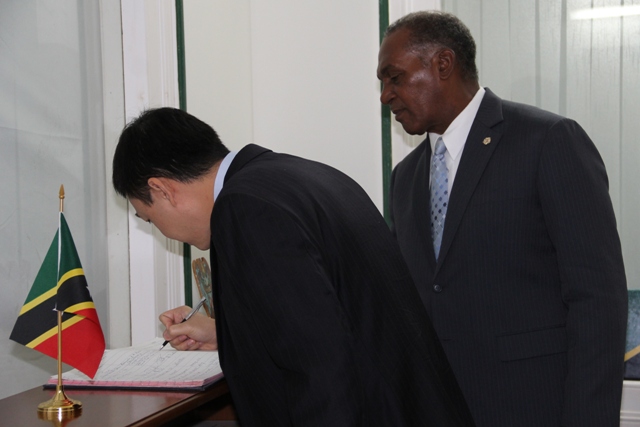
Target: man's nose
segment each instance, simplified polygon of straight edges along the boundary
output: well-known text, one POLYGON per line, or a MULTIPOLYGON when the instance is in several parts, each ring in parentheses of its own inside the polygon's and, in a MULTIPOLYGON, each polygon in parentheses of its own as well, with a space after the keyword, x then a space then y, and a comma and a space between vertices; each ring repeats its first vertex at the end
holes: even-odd
POLYGON ((390 102, 393 98, 393 92, 387 87, 383 84, 381 93, 380 98, 381 103, 386 105, 390 103, 390 102))

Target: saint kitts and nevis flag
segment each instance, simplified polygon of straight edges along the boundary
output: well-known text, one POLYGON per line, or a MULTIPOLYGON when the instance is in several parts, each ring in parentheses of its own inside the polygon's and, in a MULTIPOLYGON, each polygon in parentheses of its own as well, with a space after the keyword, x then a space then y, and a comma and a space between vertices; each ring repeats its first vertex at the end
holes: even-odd
POLYGON ((93 378, 97 370, 105 349, 105 342, 95 306, 89 292, 84 274, 74 243, 63 213, 59 213, 59 228, 50 247, 24 304, 11 334, 10 339, 57 359, 58 355, 58 310, 62 312, 62 361, 93 378))

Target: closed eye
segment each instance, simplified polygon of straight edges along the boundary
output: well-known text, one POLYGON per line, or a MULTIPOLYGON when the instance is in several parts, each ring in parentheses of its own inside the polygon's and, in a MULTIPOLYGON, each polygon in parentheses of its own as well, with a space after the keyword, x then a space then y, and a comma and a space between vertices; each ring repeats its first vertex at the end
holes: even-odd
POLYGON ((151 223, 151 220, 149 219, 145 220, 136 213, 135 212, 135 216, 148 223, 151 223))

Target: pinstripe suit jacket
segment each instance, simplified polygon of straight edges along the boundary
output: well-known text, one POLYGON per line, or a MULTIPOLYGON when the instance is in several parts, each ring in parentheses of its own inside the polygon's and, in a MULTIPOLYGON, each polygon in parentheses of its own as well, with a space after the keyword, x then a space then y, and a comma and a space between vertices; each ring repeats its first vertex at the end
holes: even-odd
POLYGON ((211 263, 214 274, 214 297, 220 358, 242 426, 467 426, 473 424, 469 412, 413 283, 397 244, 377 209, 362 189, 345 175, 325 165, 249 145, 238 153, 226 174, 224 187, 216 200, 211 219, 211 263))
POLYGON ((627 308, 627 290, 621 250, 603 162, 590 139, 576 122, 535 108, 502 100, 487 90, 466 142, 450 196, 439 261, 435 260, 429 231, 429 173, 430 145, 427 139, 395 168, 392 178, 391 201, 392 227, 422 298, 478 426, 586 426, 601 427, 619 425, 627 308))

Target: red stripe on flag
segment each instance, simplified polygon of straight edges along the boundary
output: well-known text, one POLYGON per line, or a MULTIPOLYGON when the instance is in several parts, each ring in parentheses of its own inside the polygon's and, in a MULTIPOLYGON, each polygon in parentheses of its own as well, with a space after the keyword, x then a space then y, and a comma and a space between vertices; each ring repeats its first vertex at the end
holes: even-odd
POLYGON ((86 309, 80 310, 74 313, 74 314, 79 315, 84 317, 88 320, 93 322, 99 325, 99 320, 97 314, 97 312, 95 308, 90 308, 86 309))
MULTIPOLYGON (((62 333, 62 361, 65 363, 74 367, 93 379, 98 368, 105 349, 105 343, 103 334, 99 324, 89 319, 84 319, 64 329, 62 333)), ((57 335, 54 336, 44 341, 39 345, 35 349, 57 360, 57 335)), ((95 310, 82 310, 89 312, 87 314, 97 320, 97 315, 95 310)))

